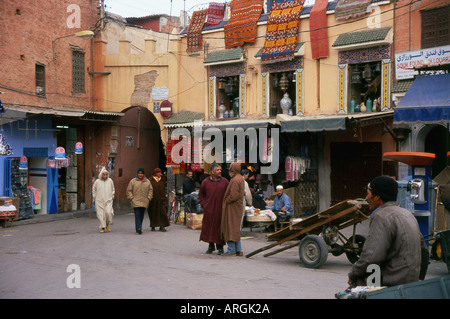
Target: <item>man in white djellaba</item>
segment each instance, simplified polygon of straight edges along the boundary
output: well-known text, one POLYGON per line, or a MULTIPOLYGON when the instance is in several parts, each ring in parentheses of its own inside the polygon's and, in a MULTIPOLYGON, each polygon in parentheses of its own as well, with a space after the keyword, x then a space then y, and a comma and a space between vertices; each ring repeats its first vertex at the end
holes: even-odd
POLYGON ((93 183, 93 198, 95 205, 96 215, 100 223, 100 233, 104 233, 106 230, 111 232, 109 225, 112 225, 113 221, 114 212, 113 211, 113 202, 115 191, 113 180, 109 177, 109 173, 105 167, 102 167, 97 180, 93 183))

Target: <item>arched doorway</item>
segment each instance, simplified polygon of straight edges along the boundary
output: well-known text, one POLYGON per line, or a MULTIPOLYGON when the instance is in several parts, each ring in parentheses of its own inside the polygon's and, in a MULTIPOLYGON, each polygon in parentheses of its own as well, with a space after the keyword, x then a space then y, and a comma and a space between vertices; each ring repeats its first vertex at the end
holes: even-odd
POLYGON ((116 203, 118 207, 126 209, 131 207, 126 197, 126 189, 130 180, 135 177, 138 168, 143 168, 147 177, 151 176, 153 169, 159 167, 164 171, 165 165, 164 148, 161 139, 161 128, 156 118, 147 108, 138 106, 136 107, 131 107, 124 112, 125 114, 120 120, 118 128, 118 139, 119 139, 117 155, 115 161, 115 173, 116 203))

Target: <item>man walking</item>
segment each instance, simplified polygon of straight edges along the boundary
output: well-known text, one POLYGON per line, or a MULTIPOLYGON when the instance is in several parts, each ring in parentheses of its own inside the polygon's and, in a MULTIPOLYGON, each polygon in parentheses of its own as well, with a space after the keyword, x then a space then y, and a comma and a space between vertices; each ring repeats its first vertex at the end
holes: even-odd
POLYGON ((204 179, 199 190, 199 200, 203 210, 202 228, 199 240, 209 243, 208 249, 205 253, 210 254, 214 251, 216 246, 219 254, 223 254, 223 248, 224 242, 221 237, 222 204, 225 192, 229 183, 221 174, 222 169, 220 165, 216 164, 213 164, 210 169, 210 176, 204 179))
POLYGON ((159 231, 165 232, 166 231, 165 227, 171 226, 170 225, 167 212, 167 206, 166 185, 165 181, 162 177, 162 172, 160 168, 155 168, 153 171, 153 175, 150 181, 152 185, 153 191, 153 197, 149 204, 148 211, 150 222, 151 231, 155 231, 155 227, 159 227, 159 231))
POLYGON ((240 173, 241 169, 241 163, 235 162, 230 165, 229 173, 231 178, 224 196, 223 204, 222 221, 221 230, 224 241, 227 243, 228 247, 227 253, 223 256, 243 256, 240 238, 241 233, 240 229, 243 211, 243 205, 245 190, 245 182, 243 177, 240 173))
POLYGON ((103 166, 97 178, 93 185, 93 199, 95 204, 96 210, 96 215, 100 223, 100 232, 104 234, 105 230, 110 231, 110 226, 113 222, 113 202, 115 191, 114 184, 111 178, 109 178, 109 172, 103 166))
POLYGON ((366 285, 367 267, 372 264, 379 265, 381 272, 381 286, 393 286, 418 281, 421 273, 425 276, 428 259, 428 253, 416 219, 412 213, 396 204, 398 189, 397 182, 391 178, 384 176, 375 177, 368 185, 366 199, 372 212, 370 219, 369 233, 362 250, 361 256, 358 261, 354 263, 348 277, 349 286, 366 285), (426 253, 422 254, 425 249, 426 253))
POLYGON ((137 234, 142 234, 142 224, 144 217, 145 211, 148 207, 149 203, 153 196, 153 191, 152 186, 149 180, 145 176, 144 171, 141 167, 140 169, 138 169, 136 177, 132 179, 129 183, 126 191, 127 197, 130 201, 135 215, 135 228, 137 234))

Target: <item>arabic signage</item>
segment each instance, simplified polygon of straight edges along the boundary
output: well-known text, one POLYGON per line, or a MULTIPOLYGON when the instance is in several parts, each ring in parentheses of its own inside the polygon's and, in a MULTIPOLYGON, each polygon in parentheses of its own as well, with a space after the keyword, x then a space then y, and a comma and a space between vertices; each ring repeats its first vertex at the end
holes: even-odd
POLYGON ((446 45, 448 46, 444 46, 419 50, 415 51, 406 52, 395 54, 395 60, 396 78, 397 80, 408 79, 415 78, 413 77, 419 73, 413 69, 428 66, 437 66, 446 64, 450 64, 450 45, 446 45))

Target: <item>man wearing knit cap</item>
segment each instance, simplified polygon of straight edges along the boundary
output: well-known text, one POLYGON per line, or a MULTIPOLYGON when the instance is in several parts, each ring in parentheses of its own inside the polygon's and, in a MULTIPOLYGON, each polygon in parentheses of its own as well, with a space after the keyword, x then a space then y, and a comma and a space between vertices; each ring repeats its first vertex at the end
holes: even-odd
POLYGON ((416 219, 411 212, 398 206, 396 202, 398 190, 397 182, 391 178, 384 176, 377 176, 368 184, 366 199, 371 210, 369 232, 360 257, 358 261, 354 263, 349 274, 348 285, 353 286, 359 286, 374 285, 366 282, 366 277, 372 274, 367 272, 367 267, 372 264, 379 265, 381 273, 380 286, 393 286, 416 281, 424 278, 428 262, 428 253, 416 219))
POLYGON ((153 191, 152 186, 150 182, 145 176, 144 169, 140 168, 139 167, 136 177, 131 180, 128 185, 126 190, 127 198, 129 199, 135 215, 135 228, 137 234, 142 234, 142 224, 144 217, 145 211, 148 207, 149 203, 153 196, 153 191))

